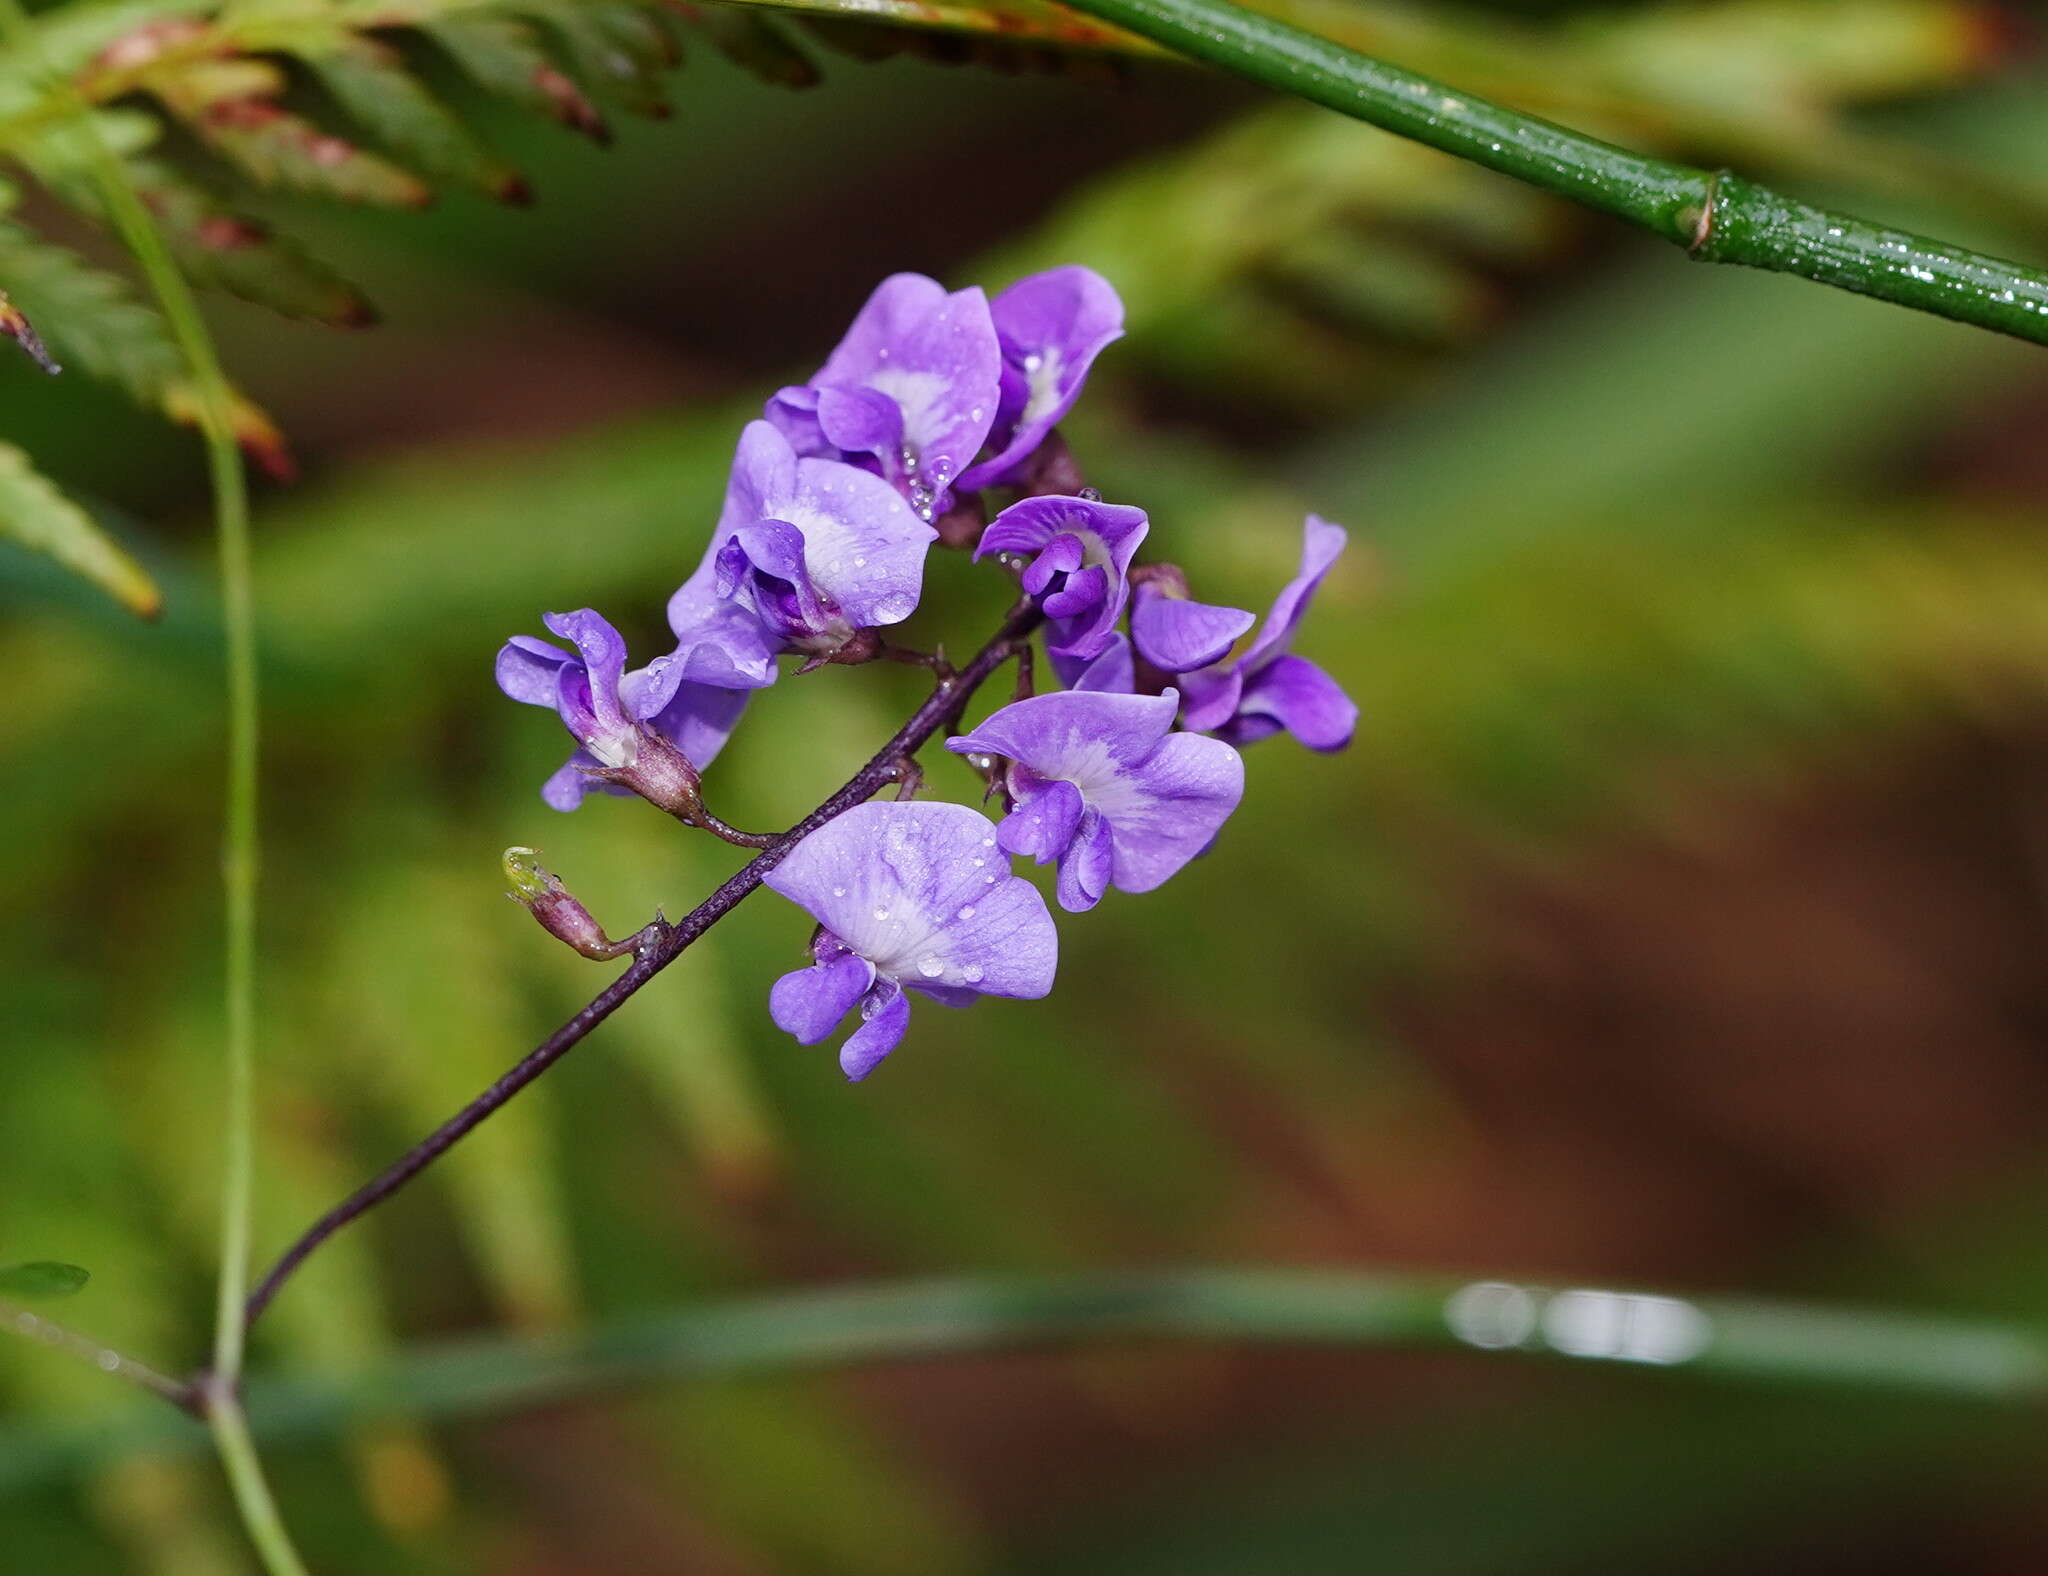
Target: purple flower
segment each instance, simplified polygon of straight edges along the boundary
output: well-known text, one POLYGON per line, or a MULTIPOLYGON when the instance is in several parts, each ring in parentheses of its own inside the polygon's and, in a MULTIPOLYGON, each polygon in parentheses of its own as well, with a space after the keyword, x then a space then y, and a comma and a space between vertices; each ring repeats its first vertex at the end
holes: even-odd
POLYGON ((1087 662, 1109 647, 1129 596, 1128 569, 1149 528, 1146 514, 1136 507, 1113 505, 1083 497, 1043 496, 1023 500, 1002 511, 986 528, 976 549, 975 559, 1000 552, 1032 557, 1022 577, 1023 589, 1039 598, 1051 625, 1048 643, 1067 656, 1087 662))
POLYGON ((732 731, 745 704, 747 692, 689 681, 681 656, 661 656, 644 668, 627 673, 625 643, 614 627, 595 611, 544 615, 548 630, 576 647, 573 653, 533 636, 514 636, 498 653, 495 678, 512 699, 555 709, 578 746, 565 765, 548 779, 541 792, 546 803, 559 810, 574 810, 592 788, 613 793, 640 793, 657 801, 671 796, 685 773, 694 787, 694 770, 709 764, 732 731))
POLYGON ((1320 582, 1345 547, 1345 530, 1312 514, 1306 518, 1300 571, 1277 597, 1257 638, 1237 660, 1183 676, 1186 699, 1182 722, 1190 730, 1211 733, 1239 747, 1285 729, 1314 751, 1342 750, 1351 740, 1358 708, 1325 671, 1287 650, 1320 582))
POLYGON ((1171 731, 1180 697, 1171 689, 1158 696, 1073 691, 1040 695, 999 709, 968 735, 947 740, 950 751, 1008 758, 1004 781, 1015 806, 997 834, 1006 852, 1059 863, 1056 892, 1061 906, 1074 913, 1092 909, 1110 885, 1134 894, 1158 887, 1208 846, 1243 795, 1243 765, 1236 750, 1216 739, 1171 731))
POLYGON ((1019 279, 996 297, 989 307, 1002 352, 1001 390, 991 442, 995 452, 959 478, 958 486, 967 491, 1010 481, 1077 400, 1096 355, 1123 334, 1123 305, 1113 288, 1100 275, 1080 265, 1069 265, 1019 279))
POLYGON ((874 801, 848 811, 811 833, 763 879, 767 885, 809 911, 821 926, 812 943, 813 967, 784 975, 771 990, 770 1012, 777 1025, 806 1045, 824 1039, 857 1003, 863 1022, 841 1048, 840 1063, 849 1079, 860 1080, 898 1044, 908 1024, 907 989, 919 991, 948 1006, 967 1006, 980 994, 1038 999, 1050 992, 1057 959, 1057 934, 1037 889, 1011 873, 988 820, 965 805, 874 801))
POLYGON ((1002 358, 986 298, 977 287, 950 293, 929 277, 906 273, 889 277, 874 291, 833 353, 808 384, 783 389, 769 401, 764 413, 803 455, 863 460, 891 482, 927 520, 948 506, 948 487, 983 447, 998 408, 1002 358))
POLYGON ((887 483, 867 472, 831 459, 799 458, 787 439, 767 421, 754 421, 742 433, 718 525, 701 566, 670 600, 669 621, 693 660, 708 673, 722 662, 736 685, 773 682, 775 655, 786 650, 828 659, 863 630, 899 623, 915 610, 920 596, 924 561, 936 533, 887 483))

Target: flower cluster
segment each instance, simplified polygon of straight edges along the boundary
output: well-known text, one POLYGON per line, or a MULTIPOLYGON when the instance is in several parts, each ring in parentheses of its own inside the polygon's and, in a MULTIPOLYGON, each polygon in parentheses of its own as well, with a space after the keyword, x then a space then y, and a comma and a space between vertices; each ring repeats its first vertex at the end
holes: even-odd
MULTIPOLYGON (((959 1008, 984 995, 1041 998, 1053 986, 1058 935, 1040 890, 1011 870, 1013 856, 1055 866, 1054 897, 1069 913, 1090 910, 1110 891, 1150 892, 1211 847, 1244 792, 1243 746, 1282 730, 1318 752, 1348 744, 1357 710, 1330 676, 1289 648, 1317 589, 1345 545, 1343 529, 1310 515, 1299 569, 1243 650, 1230 654, 1256 623, 1251 612, 1196 601, 1177 566, 1139 560, 1151 526, 1145 511, 1085 489, 1055 428, 1080 396, 1095 358, 1122 333, 1122 302, 1098 274, 1072 265, 1021 279, 991 299, 910 273, 884 280, 814 377, 778 391, 741 434, 722 510, 700 563, 667 603, 674 649, 631 671, 618 630, 590 609, 544 618, 562 645, 517 635, 498 653, 497 681, 511 698, 555 709, 576 747, 542 791, 550 806, 573 810, 590 790, 640 795, 685 821, 764 847, 762 881, 815 919, 809 965, 777 980, 768 1003, 775 1023, 807 1045, 826 1038, 857 1008, 860 1022, 840 1050, 846 1076, 861 1079, 902 1040, 913 993, 959 1008), (942 538, 1008 570, 1043 626, 1046 657, 1061 689, 1032 694, 1027 650, 1017 698, 944 743, 978 772, 1005 814, 998 824, 971 807, 906 798, 851 807, 796 841, 734 834, 704 808, 700 775, 731 735, 751 692, 774 683, 786 654, 810 669, 901 655, 928 661, 952 684, 942 660, 905 652, 885 635, 917 610, 929 548, 942 538)), ((593 957, 617 952, 581 915, 575 937, 593 957)), ((546 877, 551 915, 564 897, 546 877)))

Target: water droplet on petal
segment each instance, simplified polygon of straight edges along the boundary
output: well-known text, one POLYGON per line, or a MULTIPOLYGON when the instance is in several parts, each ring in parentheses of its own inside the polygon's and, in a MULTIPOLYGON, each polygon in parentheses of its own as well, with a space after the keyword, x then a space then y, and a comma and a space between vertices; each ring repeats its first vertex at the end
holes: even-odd
POLYGON ((889 917, 889 911, 885 908, 876 908, 873 912, 874 918, 879 921, 886 921, 889 917))
POLYGON ((978 868, 984 866, 986 862, 983 858, 978 857, 972 860, 973 866, 978 868))
POLYGON ((995 843, 994 837, 985 837, 982 841, 981 846, 988 847, 993 847, 995 843))
POLYGON ((836 886, 831 890, 834 897, 844 897, 846 894, 846 888, 842 886, 836 886))
POLYGON ((972 918, 976 911, 972 905, 965 905, 958 910, 957 917, 962 920, 967 920, 972 918))
POLYGON ((979 965, 967 965, 961 970, 963 979, 969 984, 978 984, 984 977, 984 971, 979 965))
POLYGON ((916 965, 921 975, 930 978, 936 978, 944 972, 944 966, 941 960, 935 956, 926 956, 918 960, 916 965))

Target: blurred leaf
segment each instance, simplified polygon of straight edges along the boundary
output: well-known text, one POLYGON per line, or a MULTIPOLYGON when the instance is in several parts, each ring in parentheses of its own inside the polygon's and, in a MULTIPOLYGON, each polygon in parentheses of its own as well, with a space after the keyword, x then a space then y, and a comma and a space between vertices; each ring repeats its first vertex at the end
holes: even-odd
POLYGON ((527 192, 516 171, 494 156, 457 116, 399 64, 396 55, 380 43, 351 38, 333 49, 307 53, 306 62, 346 111, 391 150, 428 177, 471 187, 501 200, 523 201, 527 192))
POLYGON ((75 1265, 49 1261, 33 1261, 0 1268, 0 1296, 34 1300, 68 1296, 80 1290, 90 1279, 89 1272, 75 1265))
POLYGON ((91 517, 34 470, 27 455, 13 446, 0 444, 0 538, 44 554, 93 582, 137 615, 154 619, 162 609, 162 596, 147 572, 105 534, 91 517))
POLYGON ((544 53, 533 29, 521 21, 487 13, 430 18, 422 23, 423 32, 440 44, 477 86, 555 120, 602 143, 611 136, 602 116, 577 85, 544 53))

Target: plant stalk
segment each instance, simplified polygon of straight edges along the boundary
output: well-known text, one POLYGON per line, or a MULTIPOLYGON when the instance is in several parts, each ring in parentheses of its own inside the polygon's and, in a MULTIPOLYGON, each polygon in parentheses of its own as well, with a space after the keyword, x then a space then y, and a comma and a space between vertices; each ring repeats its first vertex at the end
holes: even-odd
POLYGON ((1736 264, 1792 275, 2037 343, 2048 343, 2048 273, 2014 262, 1817 208, 1740 177, 1647 157, 1464 92, 1224 0, 1062 0, 1073 10, 1110 22, 1185 55, 1454 155, 1638 226, 1681 247, 1697 261, 1736 264))

